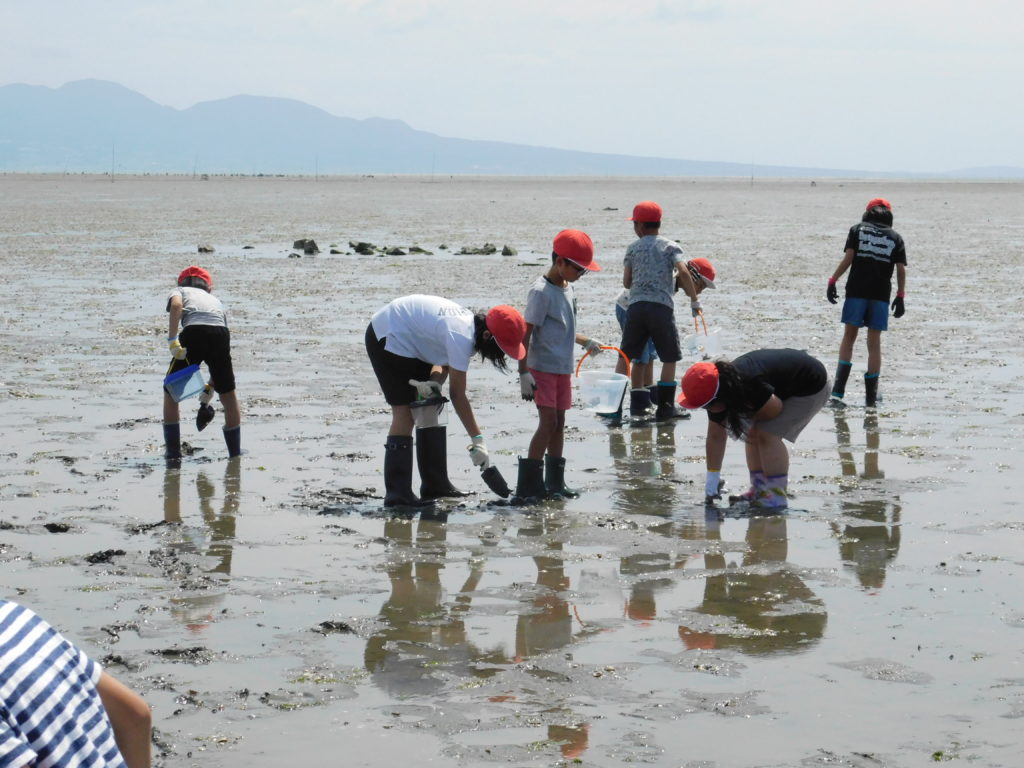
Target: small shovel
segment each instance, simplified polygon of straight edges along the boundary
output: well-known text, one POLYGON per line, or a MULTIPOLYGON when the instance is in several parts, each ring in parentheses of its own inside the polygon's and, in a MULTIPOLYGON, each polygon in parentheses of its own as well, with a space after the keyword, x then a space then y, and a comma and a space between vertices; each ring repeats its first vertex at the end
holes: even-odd
POLYGON ((508 498, 511 494, 510 488, 498 469, 494 465, 489 465, 481 471, 482 478, 491 491, 503 498, 508 498))

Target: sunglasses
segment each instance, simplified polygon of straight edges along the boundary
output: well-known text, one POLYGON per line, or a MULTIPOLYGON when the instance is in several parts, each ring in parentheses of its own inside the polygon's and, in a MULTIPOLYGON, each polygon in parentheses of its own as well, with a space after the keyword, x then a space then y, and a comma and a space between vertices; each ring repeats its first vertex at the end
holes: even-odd
POLYGON ((572 267, 576 270, 577 274, 582 275, 586 273, 586 268, 568 259, 563 259, 564 262, 572 267))

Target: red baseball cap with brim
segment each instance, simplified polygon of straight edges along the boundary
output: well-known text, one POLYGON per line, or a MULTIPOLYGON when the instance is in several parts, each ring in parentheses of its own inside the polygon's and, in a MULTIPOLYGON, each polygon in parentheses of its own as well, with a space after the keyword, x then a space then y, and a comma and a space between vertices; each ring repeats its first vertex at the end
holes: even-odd
POLYGON ((213 287, 212 277, 208 271, 199 266, 191 265, 185 269, 179 274, 177 282, 180 286, 188 277, 197 277, 203 279, 211 290, 213 287))
POLYGON ((600 271, 600 267, 593 261, 594 251, 592 240, 586 233, 578 230, 568 229, 560 232, 554 237, 553 250, 558 256, 568 260, 579 267, 592 271, 600 271))
POLYGON ((891 203, 886 199, 882 198, 874 198, 867 203, 866 211, 869 211, 876 207, 883 207, 891 211, 892 207, 891 203))
POLYGON ((699 362, 690 367, 684 375, 681 382, 681 393, 677 402, 682 406, 689 409, 697 409, 702 408, 714 400, 717 395, 719 387, 719 372, 714 362, 699 362))
POLYGON ((520 360, 527 354, 523 341, 526 331, 526 324, 524 318, 515 308, 508 305, 499 305, 492 308, 486 315, 486 326, 493 336, 501 350, 514 359, 520 360))
POLYGON ((634 206, 632 217, 627 220, 645 223, 660 223, 662 219, 662 209, 660 205, 652 201, 643 201, 634 206))
POLYGON ((697 271, 705 287, 715 289, 716 287, 714 283, 716 272, 713 266, 709 260, 703 257, 699 257, 689 261, 687 265, 697 271))

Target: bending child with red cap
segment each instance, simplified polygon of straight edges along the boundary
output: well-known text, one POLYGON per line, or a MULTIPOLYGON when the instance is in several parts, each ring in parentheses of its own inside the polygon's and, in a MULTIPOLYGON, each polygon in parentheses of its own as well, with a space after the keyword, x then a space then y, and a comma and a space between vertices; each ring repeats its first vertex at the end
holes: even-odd
POLYGON ((519 459, 516 497, 521 500, 560 496, 574 498, 580 495, 565 485, 563 447, 565 416, 572 403, 572 377, 575 343, 593 355, 601 352, 601 343, 576 332, 576 303, 573 284, 589 271, 600 271, 594 260, 593 242, 585 232, 570 229, 559 232, 554 239, 550 269, 534 282, 528 294, 524 315, 526 331, 523 341, 527 348, 527 356, 518 362, 522 399, 536 402, 539 423, 530 443, 527 457, 519 459))
POLYGON ((732 361, 701 362, 691 366, 683 377, 679 404, 687 408, 707 410, 705 502, 710 503, 721 497, 721 471, 728 436, 745 441, 746 461, 750 477, 750 488, 743 494, 730 498, 730 502, 743 501, 760 508, 782 509, 787 506, 789 455, 783 439, 793 442, 828 399, 830 389, 826 369, 822 363, 805 352, 792 349, 760 349, 739 356, 732 361))
POLYGON ((868 363, 864 378, 866 407, 874 407, 878 399, 878 388, 881 365, 881 333, 887 330, 892 275, 895 268, 897 279, 897 294, 891 305, 895 319, 903 316, 906 278, 906 253, 902 237, 892 229, 893 218, 891 202, 883 198, 875 198, 868 203, 861 222, 851 227, 846 240, 844 255, 828 282, 826 297, 833 305, 838 301, 837 280, 849 269, 841 320, 844 326, 832 395, 837 404, 841 404, 852 367, 853 348, 860 328, 867 326, 868 363))
MULTIPOLYGON (((199 396, 200 405, 196 420, 197 430, 203 430, 214 418, 214 408, 209 405, 213 392, 217 393, 224 410, 225 423, 223 433, 229 457, 240 456, 240 408, 235 389, 235 380, 230 350, 230 334, 222 301, 212 294, 212 277, 206 269, 192 265, 179 274, 176 287, 169 296, 166 307, 169 314, 168 331, 168 345, 173 358, 167 373, 173 373, 192 364, 206 363, 210 377, 204 392, 199 396)), ((175 461, 181 458, 179 404, 164 390, 163 425, 166 458, 175 461)))
POLYGON ((442 424, 416 428, 416 456, 421 482, 419 497, 412 491, 413 447, 413 401, 441 396, 442 385, 447 379, 452 407, 472 440, 468 448, 472 463, 482 470, 491 470, 489 454, 467 394, 467 370, 474 353, 504 372, 508 369, 506 356, 519 360, 527 354, 522 342, 526 325, 521 314, 511 306, 501 305, 477 313, 443 297, 411 294, 391 301, 374 314, 364 336, 367 354, 392 415, 384 456, 385 506, 428 506, 436 499, 468 495, 451 485, 447 470, 446 427, 442 424))

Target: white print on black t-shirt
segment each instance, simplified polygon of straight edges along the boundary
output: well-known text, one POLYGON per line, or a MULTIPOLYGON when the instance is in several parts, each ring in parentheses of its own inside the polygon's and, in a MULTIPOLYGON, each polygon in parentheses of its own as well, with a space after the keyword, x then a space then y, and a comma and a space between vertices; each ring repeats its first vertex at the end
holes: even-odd
POLYGON ((863 229, 859 233, 859 239, 857 255, 885 262, 889 262, 896 244, 893 239, 885 236, 877 236, 863 229))

